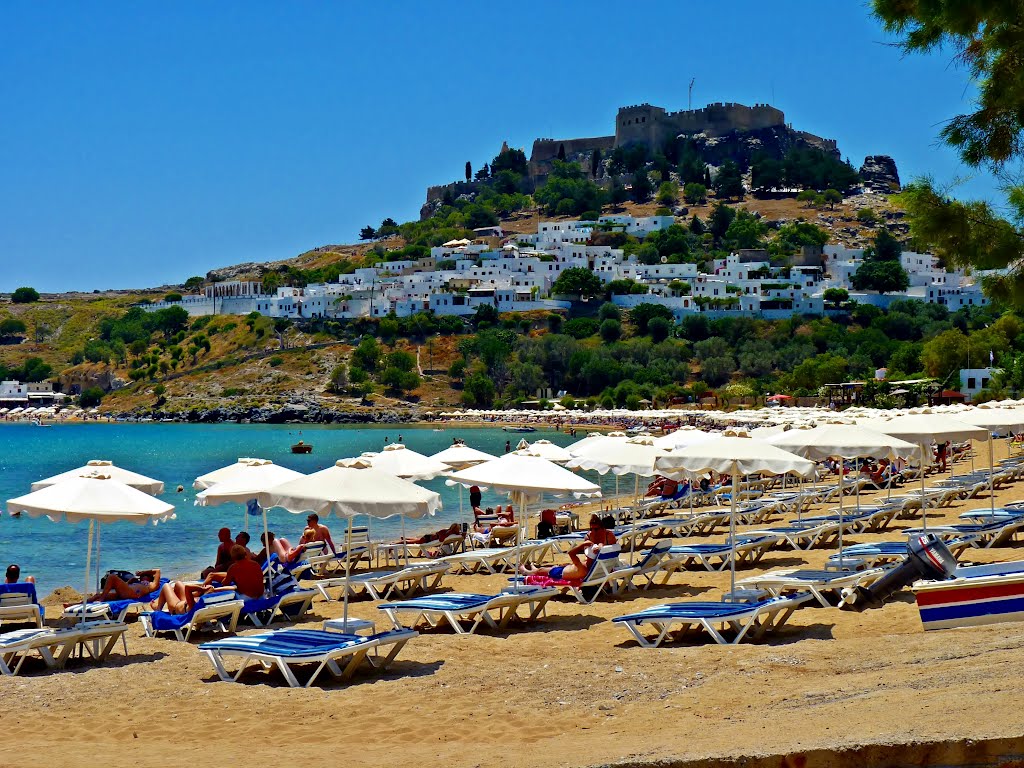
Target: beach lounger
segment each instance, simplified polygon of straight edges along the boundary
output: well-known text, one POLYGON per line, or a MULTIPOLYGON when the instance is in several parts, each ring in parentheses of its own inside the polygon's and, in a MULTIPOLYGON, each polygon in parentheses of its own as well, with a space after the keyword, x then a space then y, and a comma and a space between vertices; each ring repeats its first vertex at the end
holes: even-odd
POLYGON ((798 521, 793 521, 789 525, 772 527, 764 529, 751 531, 750 534, 760 536, 765 535, 774 536, 783 541, 793 550, 809 550, 817 546, 827 544, 838 535, 840 526, 837 522, 829 521, 814 523, 806 523, 798 521))
POLYGON ((729 567, 730 556, 735 555, 737 567, 741 565, 752 565, 758 562, 766 552, 770 550, 777 544, 779 537, 772 535, 755 535, 738 535, 733 546, 727 541, 720 543, 694 544, 673 546, 670 550, 669 555, 673 564, 678 569, 688 568, 698 565, 709 571, 722 571, 729 567))
POLYGON ((386 613, 396 629, 404 628, 400 618, 405 615, 408 623, 404 625, 413 628, 422 622, 434 629, 446 621, 457 634, 471 634, 482 625, 498 630, 505 629, 512 620, 531 622, 541 615, 548 601, 559 592, 555 589, 526 586, 520 586, 518 590, 510 589, 497 595, 454 593, 432 596, 422 596, 399 602, 377 606, 386 613), (519 616, 520 609, 526 607, 528 615, 519 616))
POLYGON ((280 618, 286 621, 295 621, 309 611, 317 592, 314 588, 303 588, 296 585, 259 598, 245 598, 241 612, 244 617, 257 627, 265 627, 273 623, 276 619, 280 618))
MULTIPOLYGON (((638 569, 634 566, 625 566, 620 562, 621 548, 619 544, 603 546, 595 559, 591 562, 589 571, 582 580, 555 580, 545 576, 533 575, 526 577, 526 584, 533 586, 556 587, 565 592, 570 592, 581 604, 590 604, 603 594, 613 595, 626 590, 638 569)), ((511 580, 520 581, 523 577, 517 576, 511 580)))
POLYGON ((37 628, 18 630, 0 635, 0 673, 7 675, 17 675, 26 660, 34 654, 38 655, 49 668, 62 668, 77 649, 83 657, 87 655, 97 662, 106 659, 118 640, 122 639, 128 628, 123 622, 111 621, 86 622, 70 629, 37 628))
POLYGON ((857 586, 868 586, 883 575, 884 569, 876 568, 867 570, 852 571, 848 570, 826 570, 796 569, 770 572, 745 578, 737 582, 737 587, 762 589, 767 591, 774 596, 780 596, 793 592, 809 592, 824 608, 832 605, 827 596, 830 593, 838 596, 840 606, 845 604, 853 588, 857 586))
POLYGON ((401 543, 381 544, 377 545, 378 560, 382 559, 386 567, 393 560, 396 567, 401 565, 410 558, 419 557, 433 557, 433 553, 437 552, 439 557, 457 553, 465 549, 466 534, 461 532, 449 536, 441 541, 434 540, 422 543, 401 543))
POLYGON ((155 637, 157 633, 168 632, 173 633, 177 640, 187 642, 193 632, 211 628, 227 633, 234 633, 244 603, 232 589, 219 592, 212 592, 200 597, 190 611, 184 614, 173 614, 166 611, 149 611, 141 613, 139 617, 147 637, 155 637))
POLYGON ((12 623, 33 623, 38 627, 42 627, 45 610, 38 602, 35 584, 30 582, 20 582, 11 584, 0 584, 0 626, 5 622, 12 623))
POLYGON ((641 556, 631 565, 635 570, 627 586, 634 588, 638 585, 634 582, 639 576, 643 579, 642 588, 646 589, 655 583, 656 578, 660 575, 664 576, 662 583, 666 583, 670 575, 678 569, 669 554, 672 547, 672 539, 664 539, 655 543, 653 547, 641 553, 636 553, 641 556))
POLYGON ((693 602, 658 605, 641 611, 611 619, 626 628, 642 647, 657 648, 672 634, 677 640, 692 630, 705 631, 719 644, 737 644, 748 636, 758 639, 770 630, 779 628, 786 622, 795 609, 811 598, 810 595, 775 597, 752 603, 722 602, 693 602), (652 626, 656 633, 653 638, 644 635, 640 628, 646 625, 652 626), (723 633, 726 629, 734 633, 730 641, 723 633))
POLYGON ((1015 538, 1017 533, 1024 527, 1024 515, 1020 516, 997 517, 987 522, 979 523, 968 523, 949 525, 929 525, 926 530, 922 528, 907 529, 902 532, 908 536, 919 535, 923 533, 934 533, 944 538, 948 537, 969 536, 974 537, 970 545, 980 548, 991 548, 1012 542, 1015 538))
POLYGON ((118 600, 99 602, 89 602, 83 612, 83 604, 75 604, 64 607, 62 617, 88 621, 107 619, 123 622, 130 612, 137 613, 147 609, 149 604, 159 598, 160 590, 164 584, 169 583, 169 579, 161 579, 159 587, 150 594, 138 599, 118 600))
POLYGON ((412 630, 398 630, 366 636, 350 635, 319 630, 300 630, 288 629, 246 636, 238 636, 201 644, 199 648, 207 655, 221 680, 227 682, 237 682, 250 665, 257 664, 266 669, 277 667, 291 687, 310 687, 325 668, 339 679, 348 680, 364 663, 375 669, 387 668, 407 642, 419 634, 412 630), (315 665, 314 671, 303 686, 295 675, 293 668, 299 665, 315 665), (229 673, 225 664, 226 658, 240 658, 239 667, 234 674, 229 673), (368 652, 391 647, 386 656, 372 655, 368 652))
MULTIPOLYGON (((350 575, 347 581, 349 598, 367 594, 373 599, 386 599, 394 595, 403 598, 411 597, 417 591, 429 592, 439 586, 443 577, 450 567, 449 563, 443 559, 435 561, 411 564, 407 567, 393 571, 380 571, 350 575)), ((346 587, 346 577, 336 577, 315 582, 315 587, 328 600, 334 599, 340 600, 344 598, 346 587), (336 598, 330 596, 328 589, 339 589, 338 594, 336 598)))

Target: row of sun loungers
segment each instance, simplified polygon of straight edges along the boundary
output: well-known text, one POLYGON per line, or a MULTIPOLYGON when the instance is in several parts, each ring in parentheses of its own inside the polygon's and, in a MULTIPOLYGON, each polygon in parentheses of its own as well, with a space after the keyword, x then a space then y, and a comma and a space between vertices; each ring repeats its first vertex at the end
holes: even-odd
POLYGON ((114 621, 85 622, 72 629, 60 629, 41 627, 11 631, 0 635, 0 675, 15 675, 20 672, 25 661, 33 656, 39 656, 50 669, 61 669, 76 651, 83 657, 88 656, 98 662, 106 659, 128 628, 123 622, 114 621))

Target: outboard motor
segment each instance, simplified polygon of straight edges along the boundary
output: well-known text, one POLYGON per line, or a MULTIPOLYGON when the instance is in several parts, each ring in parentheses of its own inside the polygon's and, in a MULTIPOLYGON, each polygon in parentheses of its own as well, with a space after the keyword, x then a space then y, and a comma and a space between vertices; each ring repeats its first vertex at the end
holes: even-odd
POLYGON ((911 538, 908 543, 908 556, 902 563, 889 571, 881 578, 868 587, 855 587, 856 598, 848 602, 857 610, 881 607, 889 596, 919 579, 932 580, 945 580, 954 577, 957 566, 956 558, 940 538, 934 534, 922 534, 911 538))

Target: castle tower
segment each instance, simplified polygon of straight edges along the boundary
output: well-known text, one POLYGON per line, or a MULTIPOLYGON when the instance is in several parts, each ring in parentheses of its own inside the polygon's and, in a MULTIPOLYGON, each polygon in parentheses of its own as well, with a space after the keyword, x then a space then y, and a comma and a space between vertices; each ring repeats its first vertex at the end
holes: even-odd
POLYGON ((618 109, 616 123, 615 146, 622 146, 635 143, 643 143, 649 146, 659 146, 659 136, 666 111, 662 108, 646 104, 641 104, 618 109))

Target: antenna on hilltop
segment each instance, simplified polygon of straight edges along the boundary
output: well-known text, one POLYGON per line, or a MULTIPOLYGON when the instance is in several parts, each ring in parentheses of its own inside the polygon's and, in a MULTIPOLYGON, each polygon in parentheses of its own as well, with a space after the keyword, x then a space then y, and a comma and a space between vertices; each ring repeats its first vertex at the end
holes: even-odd
POLYGON ((692 95, 695 82, 695 78, 691 78, 688 91, 688 110, 692 110, 692 95))

